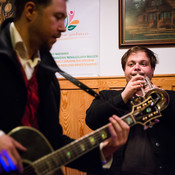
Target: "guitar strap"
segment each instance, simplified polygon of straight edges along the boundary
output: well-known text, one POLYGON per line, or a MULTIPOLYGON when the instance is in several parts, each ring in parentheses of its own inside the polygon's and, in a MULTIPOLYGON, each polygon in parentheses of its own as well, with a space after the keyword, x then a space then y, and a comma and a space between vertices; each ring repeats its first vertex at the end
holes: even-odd
POLYGON ((99 94, 98 94, 92 89, 86 85, 81 82, 77 79, 73 77, 69 74, 65 72, 58 67, 57 73, 58 72, 60 74, 75 85, 79 87, 79 88, 83 90, 87 93, 95 97, 96 98, 100 98, 99 94))
MULTIPOLYGON (((87 86, 81 82, 77 79, 73 77, 69 74, 65 72, 62 70, 57 66, 57 70, 56 71, 54 71, 59 73, 68 80, 70 81, 81 89, 88 93, 89 94, 93 96, 94 96, 94 97, 99 99, 99 98, 103 96, 101 96, 92 89, 87 86)), ((118 111, 118 109, 112 104, 107 101, 105 102, 108 103, 114 110, 118 111)), ((100 99, 103 100, 103 98, 100 99)))
POLYGON ((77 86, 84 91, 89 94, 96 98, 100 98, 100 95, 97 93, 92 89, 86 85, 81 82, 80 81, 69 74, 60 69, 57 65, 57 67, 51 67, 45 64, 42 64, 42 67, 46 67, 45 68, 55 72, 58 72, 60 74, 75 85, 77 86))

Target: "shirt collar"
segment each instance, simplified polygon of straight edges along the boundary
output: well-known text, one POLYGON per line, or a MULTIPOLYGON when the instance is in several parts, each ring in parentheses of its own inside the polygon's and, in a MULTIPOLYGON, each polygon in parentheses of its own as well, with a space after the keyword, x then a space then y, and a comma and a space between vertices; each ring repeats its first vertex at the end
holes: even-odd
POLYGON ((27 51, 27 49, 21 37, 14 24, 14 22, 12 22, 10 26, 10 32, 12 43, 12 45, 17 54, 19 58, 20 59, 28 61, 31 66, 34 67, 41 61, 39 51, 34 55, 34 59, 32 61, 29 57, 27 51))

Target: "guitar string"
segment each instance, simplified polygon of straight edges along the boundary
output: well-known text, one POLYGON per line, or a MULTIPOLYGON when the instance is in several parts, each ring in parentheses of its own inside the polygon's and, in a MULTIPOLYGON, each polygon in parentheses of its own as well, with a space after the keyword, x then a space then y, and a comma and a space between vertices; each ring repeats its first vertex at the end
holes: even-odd
MULTIPOLYGON (((75 153, 74 154, 78 152, 78 154, 80 149, 81 144, 84 144, 88 146, 85 149, 85 151, 82 151, 82 154, 88 153, 86 152, 90 150, 89 149, 88 147, 92 147, 90 148, 93 149, 99 145, 99 141, 104 141, 104 139, 102 139, 102 137, 101 133, 100 133, 96 131, 94 132, 96 133, 91 133, 88 135, 78 140, 75 140, 74 145, 67 150, 71 153, 75 153), (93 143, 91 144, 88 138, 89 138, 89 135, 93 137, 95 142, 95 140, 98 142, 94 144, 96 145, 92 145, 93 143), (80 143, 79 145, 77 144, 80 143)), ((47 156, 47 159, 50 159, 51 156, 56 162, 60 160, 55 160, 57 159, 61 159, 61 157, 64 162, 68 162, 67 158, 63 158, 66 157, 67 157, 66 154, 68 152, 65 152, 61 154, 61 152, 62 150, 54 152, 48 155, 50 156, 47 156), (56 155, 51 155, 51 154, 55 154, 56 155)), ((41 171, 42 171, 43 167, 40 163, 41 162, 42 164, 42 158, 37 161, 39 163, 34 166, 41 171)), ((26 166, 25 171, 28 175, 33 170, 32 167, 29 166, 28 169, 26 166)), ((103 126, 105 127, 101 127, 104 129, 98 128, 102 131, 106 129, 107 129, 107 125, 103 126)), ((61 167, 57 167, 59 168, 54 168, 54 172, 55 171, 61 167)), ((127 115, 126 115, 121 118, 126 118, 127 115)), ((49 171, 47 170, 44 171, 44 173, 46 173, 45 171, 49 171)), ((110 134, 108 133, 107 133, 108 135, 110 134)), ((77 156, 80 157, 80 155, 77 156)), ((64 149, 66 150, 65 147, 64 149)), ((35 164, 35 162, 33 163, 35 164)), ((61 166, 63 166, 62 164, 61 166)), ((71 160, 72 162, 72 159, 71 160)))
MULTIPOLYGON (((51 167, 46 170, 44 167, 43 169, 43 167, 40 163, 39 161, 39 165, 38 163, 35 167, 34 165, 34 170, 36 166, 36 168, 39 172, 43 172, 42 174, 44 174, 48 171, 50 171, 48 170, 53 168, 51 167), (44 170, 44 172, 42 171, 44 170)), ((53 156, 52 155, 52 160, 56 161, 60 160, 62 157, 63 156, 64 157, 65 156, 66 157, 66 153, 64 156, 64 153, 62 155, 59 151, 58 153, 53 156), (58 160, 54 159, 57 158, 58 160)), ((68 151, 72 153, 74 153, 79 149, 74 148, 70 148, 68 151)), ((31 174, 29 173, 33 170, 31 168, 33 167, 28 167, 28 169, 24 169, 27 171, 24 171, 28 174, 31 174)), ((55 171, 60 168, 62 168, 58 166, 57 168, 54 168, 54 172, 55 171)), ((88 141, 85 141, 84 144, 89 143, 88 141)), ((65 157, 63 160, 67 162, 66 158, 65 157)), ((46 158, 50 160, 50 157, 46 158)), ((78 147, 77 144, 76 146, 78 147)), ((42 161, 40 162, 42 163, 42 161)))
MULTIPOLYGON (((77 151, 80 147, 80 145, 78 145, 79 141, 78 140, 76 141, 75 139, 75 146, 74 147, 70 147, 69 149, 70 153, 72 151, 77 152, 77 151)), ((60 156, 66 157, 62 154, 61 153, 62 150, 55 153, 57 154, 54 153, 56 152, 54 152, 50 154, 55 154, 55 155, 56 156, 50 155, 53 156, 53 159, 60 157, 58 158, 62 157, 60 156)), ((25 168, 25 172, 28 174, 30 174, 31 167, 29 166, 25 168)), ((82 138, 80 141, 87 145, 90 145, 86 143, 89 143, 88 139, 87 141, 88 136, 87 138, 85 137, 86 140, 83 142, 82 138)), ((94 137, 98 138, 96 139, 101 139, 101 137, 99 136, 100 135, 95 133, 94 137)), ((40 164, 37 164, 36 168, 42 169, 42 165, 41 167, 40 164)), ((65 160, 67 161, 65 157, 65 159, 63 157, 65 163, 65 160)), ((41 162, 43 161, 39 159, 41 162)), ((56 168, 58 169, 61 167, 56 168)), ((98 146, 98 145, 99 144, 95 145, 98 146)), ((50 158, 49 155, 48 158, 50 158)))

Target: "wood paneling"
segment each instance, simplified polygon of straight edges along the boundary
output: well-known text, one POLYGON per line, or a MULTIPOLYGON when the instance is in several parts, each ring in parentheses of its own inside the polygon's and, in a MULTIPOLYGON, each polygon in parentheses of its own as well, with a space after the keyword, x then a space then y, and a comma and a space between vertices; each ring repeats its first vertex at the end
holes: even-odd
MULTIPOLYGON (((73 138, 77 139, 87 134, 91 131, 85 123, 86 110, 90 105, 94 97, 93 97, 82 90, 81 90, 76 86, 67 80, 62 78, 59 81, 61 89, 61 100, 60 117, 60 121, 62 125, 64 133, 65 134, 73 138)), ((79 80, 97 92, 101 90, 108 89, 118 90, 123 88, 126 84, 125 78, 124 76, 120 76, 118 77, 102 77, 82 78, 78 78, 79 80)), ((159 87, 166 90, 175 90, 175 74, 172 74, 168 75, 155 75, 153 79, 152 80, 153 84, 154 84, 159 87)), ((68 168, 63 168, 65 171, 65 175, 86 175, 86 173, 83 173, 79 171, 68 168)))

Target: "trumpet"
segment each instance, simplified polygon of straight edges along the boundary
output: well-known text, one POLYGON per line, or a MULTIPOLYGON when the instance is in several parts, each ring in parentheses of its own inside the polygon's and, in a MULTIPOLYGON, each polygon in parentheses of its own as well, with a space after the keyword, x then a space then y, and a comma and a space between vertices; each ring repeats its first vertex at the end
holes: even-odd
MULTIPOLYGON (((144 124, 144 129, 152 128, 154 124, 158 123, 160 121, 156 118, 162 116, 160 112, 166 108, 168 106, 169 102, 169 97, 168 93, 164 90, 160 88, 156 87, 154 87, 152 83, 148 77, 146 75, 145 78, 145 83, 143 87, 142 89, 141 87, 142 95, 143 96, 134 96, 132 100, 131 99, 131 104, 134 106, 132 107, 137 106, 144 105, 144 103, 150 99, 152 99, 151 102, 150 106, 154 106, 154 107, 156 111, 154 112, 158 114, 159 115, 155 117, 155 115, 153 118, 154 120, 151 119, 147 124, 147 121, 145 126, 144 124), (145 87, 147 90, 147 86, 149 90, 145 91, 145 87)), ((146 119, 148 119, 147 116, 146 119)), ((148 109, 149 111, 149 108, 148 109)))
POLYGON ((163 110, 168 106, 169 102, 169 97, 168 93, 164 90, 160 88, 156 87, 154 87, 150 79, 148 78, 150 77, 145 76, 145 83, 143 87, 141 88, 142 94, 142 96, 134 96, 132 100, 131 99, 131 104, 133 105, 138 104, 145 100, 146 99, 151 96, 155 101, 156 101, 158 110, 161 111, 163 110), (149 90, 145 91, 145 87, 148 87, 149 90))

